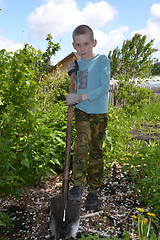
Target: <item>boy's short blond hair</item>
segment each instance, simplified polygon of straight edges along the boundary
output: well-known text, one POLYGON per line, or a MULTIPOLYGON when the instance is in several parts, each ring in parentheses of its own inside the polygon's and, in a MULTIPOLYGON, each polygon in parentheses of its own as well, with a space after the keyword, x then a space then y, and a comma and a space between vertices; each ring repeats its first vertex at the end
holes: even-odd
POLYGON ((94 38, 94 34, 92 29, 87 25, 79 25, 79 26, 75 28, 75 31, 74 29, 72 36, 74 41, 74 37, 81 34, 86 34, 86 33, 90 35, 90 38, 93 42, 94 38))

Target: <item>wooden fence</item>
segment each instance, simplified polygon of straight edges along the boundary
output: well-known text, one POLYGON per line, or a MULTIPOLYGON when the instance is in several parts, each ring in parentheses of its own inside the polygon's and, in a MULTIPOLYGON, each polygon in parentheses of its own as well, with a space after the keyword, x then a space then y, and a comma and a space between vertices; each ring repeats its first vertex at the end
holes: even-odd
MULTIPOLYGON (((109 98, 108 100, 111 105, 115 106, 117 105, 117 101, 116 100, 115 95, 118 89, 118 87, 117 83, 113 83, 115 84, 111 84, 109 90, 109 98)), ((158 96, 160 97, 160 87, 156 86, 158 87, 151 86, 148 84, 145 86, 143 87, 145 87, 152 90, 153 92, 154 93, 158 96)))
POLYGON ((115 95, 118 89, 118 85, 116 84, 112 84, 114 85, 110 85, 109 92, 109 99, 108 100, 111 105, 115 106, 116 104, 116 100, 115 95))
MULTIPOLYGON (((115 95, 118 90, 118 84, 116 83, 111 82, 109 90, 109 93, 108 100, 111 105, 116 106, 118 104, 116 100, 115 95)), ((151 86, 148 84, 145 86, 143 86, 154 91, 152 92, 154 93, 158 96, 160 97, 160 88, 159 86, 153 87, 155 86, 151 86)), ((49 89, 50 91, 53 87, 52 84, 51 86, 47 87, 49 86, 44 86, 44 89, 41 91, 45 92, 49 92, 49 89)))

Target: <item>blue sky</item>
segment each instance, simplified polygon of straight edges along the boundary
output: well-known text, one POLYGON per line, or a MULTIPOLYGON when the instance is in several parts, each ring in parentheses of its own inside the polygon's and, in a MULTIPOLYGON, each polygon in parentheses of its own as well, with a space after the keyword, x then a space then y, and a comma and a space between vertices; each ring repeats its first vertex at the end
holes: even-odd
POLYGON ((71 34, 75 27, 81 24, 89 24, 93 29, 98 43, 94 51, 96 53, 102 53, 107 55, 109 51, 121 46, 124 40, 129 39, 137 32, 147 35, 147 40, 155 39, 155 45, 159 50, 154 56, 160 60, 160 0, 95 0, 93 1, 87 0, 8 0, 0 0, 0 7, 2 10, 0 14, 0 49, 4 48, 8 51, 14 51, 17 49, 22 48, 24 43, 32 44, 37 49, 45 50, 47 46, 47 43, 45 39, 48 33, 51 33, 53 37, 53 41, 56 43, 60 42, 61 48, 56 55, 57 56, 52 57, 52 62, 56 63, 58 61, 62 59, 73 51, 71 34))

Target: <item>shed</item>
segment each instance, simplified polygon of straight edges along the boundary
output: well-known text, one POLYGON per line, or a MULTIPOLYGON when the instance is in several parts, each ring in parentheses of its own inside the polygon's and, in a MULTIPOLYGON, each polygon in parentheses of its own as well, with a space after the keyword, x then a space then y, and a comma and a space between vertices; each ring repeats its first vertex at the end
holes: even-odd
POLYGON ((63 71, 66 70, 66 69, 70 62, 72 62, 76 60, 79 60, 80 58, 80 56, 75 52, 73 52, 71 53, 63 59, 60 61, 46 72, 49 73, 53 73, 54 71, 55 69, 56 71, 57 66, 61 65, 62 66, 61 70, 63 71))

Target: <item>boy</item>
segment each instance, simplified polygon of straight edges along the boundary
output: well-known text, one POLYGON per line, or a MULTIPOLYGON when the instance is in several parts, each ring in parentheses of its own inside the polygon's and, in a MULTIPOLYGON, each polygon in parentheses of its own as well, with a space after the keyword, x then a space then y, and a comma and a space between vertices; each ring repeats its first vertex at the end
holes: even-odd
POLYGON ((66 99, 67 105, 75 105, 75 119, 77 135, 75 145, 72 169, 72 174, 74 182, 74 186, 70 191, 67 199, 73 203, 81 202, 83 191, 83 187, 88 179, 89 186, 86 204, 86 210, 98 210, 98 189, 101 185, 103 178, 103 170, 104 166, 103 161, 103 154, 102 147, 105 135, 105 131, 107 124, 108 100, 108 95, 110 79, 110 65, 109 60, 105 55, 93 54, 93 48, 97 45, 97 41, 94 38, 94 34, 91 28, 86 25, 79 25, 73 32, 73 47, 81 58, 78 62, 78 66, 75 61, 68 66, 68 74, 70 75, 72 71, 77 71, 76 88, 76 93, 67 95, 66 99))

